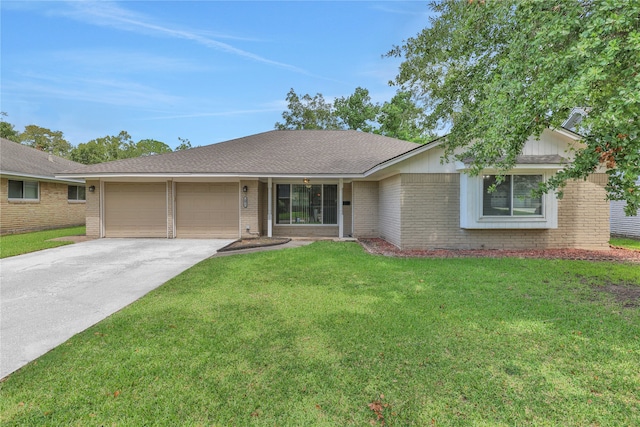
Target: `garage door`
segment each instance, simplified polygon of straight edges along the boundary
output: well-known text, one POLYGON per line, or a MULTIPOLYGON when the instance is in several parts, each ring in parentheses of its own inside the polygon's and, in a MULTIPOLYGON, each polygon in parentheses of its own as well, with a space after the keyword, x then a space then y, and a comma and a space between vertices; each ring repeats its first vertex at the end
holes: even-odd
POLYGON ((105 183, 104 207, 105 223, 105 237, 167 237, 167 206, 166 183, 105 183))
POLYGON ((176 183, 176 237, 181 238, 237 238, 239 234, 239 188, 237 183, 176 183))

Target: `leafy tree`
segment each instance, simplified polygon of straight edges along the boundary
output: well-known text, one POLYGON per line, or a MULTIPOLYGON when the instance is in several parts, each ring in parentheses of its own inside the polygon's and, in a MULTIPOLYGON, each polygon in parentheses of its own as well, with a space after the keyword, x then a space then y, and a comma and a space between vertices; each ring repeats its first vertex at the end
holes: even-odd
POLYGON ((92 140, 86 143, 82 143, 72 150, 71 159, 77 162, 85 164, 93 164, 121 159, 125 158, 134 157, 134 152, 133 143, 129 134, 125 131, 121 131, 117 136, 107 136, 92 140))
POLYGON ((180 144, 176 147, 175 151, 185 150, 193 148, 191 143, 189 139, 185 138, 178 137, 178 139, 180 142, 180 144))
POLYGON ((275 128, 279 130, 284 130, 288 129, 297 130, 332 129, 341 129, 341 126, 333 110, 332 104, 325 101, 322 94, 318 93, 313 97, 307 94, 300 98, 292 88, 286 96, 288 103, 288 111, 283 112, 282 116, 284 120, 284 123, 276 122, 275 128))
POLYGON ((35 125, 27 125, 22 133, 19 134, 19 142, 42 151, 49 152, 61 157, 68 158, 72 149, 72 145, 64 139, 62 131, 55 131, 35 125))
POLYGON ((0 137, 16 142, 20 142, 19 137, 19 132, 15 129, 14 125, 5 121, 5 117, 7 117, 7 112, 0 112, 0 137))
POLYGON ((576 158, 543 187, 544 191, 561 188, 567 180, 585 178, 603 165, 609 176, 606 189, 611 200, 627 200, 627 215, 635 214, 640 206, 640 189, 636 183, 640 172, 640 148, 638 118, 640 109, 640 2, 636 0, 540 1, 505 0, 499 1, 468 0, 433 2, 430 7, 436 14, 429 26, 391 51, 389 55, 405 58, 394 83, 422 98, 428 110, 424 120, 427 128, 437 125, 451 127, 446 142, 446 156, 474 159, 472 173, 478 173, 487 166, 494 165, 504 172, 511 168, 529 135, 539 136, 546 127, 560 127, 573 107, 585 107, 589 112, 577 129, 583 144, 574 154, 576 158))
POLYGON ((129 144, 127 148, 125 156, 128 157, 137 157, 146 156, 165 153, 172 152, 172 149, 166 144, 162 142, 156 140, 150 139, 143 139, 134 144, 129 144))
POLYGON ((423 125, 422 118, 424 111, 413 101, 411 92, 405 91, 399 91, 389 102, 385 102, 380 109, 377 120, 380 125, 378 129, 374 131, 375 133, 408 141, 419 143, 427 143, 436 136, 430 132, 423 129, 423 125))
POLYGON ((357 87, 351 96, 338 98, 334 102, 334 113, 347 129, 356 130, 360 130, 364 132, 374 132, 376 118, 380 110, 380 105, 372 103, 368 89, 357 87))

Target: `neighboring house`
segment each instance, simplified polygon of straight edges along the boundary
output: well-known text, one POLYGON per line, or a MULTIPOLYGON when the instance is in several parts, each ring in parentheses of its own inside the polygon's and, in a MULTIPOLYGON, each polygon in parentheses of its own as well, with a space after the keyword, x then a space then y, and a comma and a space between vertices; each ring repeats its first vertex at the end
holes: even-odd
POLYGON ((5 234, 85 224, 85 185, 83 178, 56 178, 55 174, 65 170, 79 168, 83 165, 15 142, 0 138, 0 233, 5 234))
MULTIPOLYGON (((610 229, 611 235, 618 237, 625 237, 640 238, 640 212, 638 212, 633 216, 626 216, 624 210, 626 203, 625 201, 610 201, 610 229)), ((640 180, 638 180, 638 184, 640 185, 640 180)))
POLYGON ((564 198, 559 200, 552 194, 532 198, 530 190, 561 168, 569 147, 577 144, 578 136, 569 130, 546 130, 539 140, 530 139, 508 179, 490 194, 485 191, 495 180, 495 171, 489 170, 476 177, 466 175, 467 165, 460 163, 441 163, 442 139, 423 145, 356 131, 272 131, 189 150, 87 166, 58 175, 63 178, 86 178, 88 187, 96 190, 87 193, 87 235, 96 237, 246 238, 258 235, 300 237, 381 237, 402 249, 467 248, 505 249, 569 248, 608 249, 609 229, 609 210, 604 188, 607 178, 605 174, 593 174, 586 181, 570 181, 564 189, 564 198))

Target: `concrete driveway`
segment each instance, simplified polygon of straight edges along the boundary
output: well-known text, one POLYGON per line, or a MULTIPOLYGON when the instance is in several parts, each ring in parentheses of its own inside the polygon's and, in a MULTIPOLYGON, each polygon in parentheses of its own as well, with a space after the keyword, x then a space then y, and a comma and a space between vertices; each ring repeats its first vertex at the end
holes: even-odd
POLYGON ((0 379, 4 377, 57 346, 71 337, 119 310, 200 261, 213 255, 233 240, 133 239, 99 239, 0 260, 0 379))

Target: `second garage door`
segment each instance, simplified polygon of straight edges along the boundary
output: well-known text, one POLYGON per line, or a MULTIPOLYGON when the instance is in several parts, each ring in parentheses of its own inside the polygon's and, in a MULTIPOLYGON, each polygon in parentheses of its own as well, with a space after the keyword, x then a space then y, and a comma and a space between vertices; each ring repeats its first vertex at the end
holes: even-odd
POLYGON ((115 183, 107 182, 104 188, 105 237, 167 237, 167 216, 166 212, 167 202, 166 183, 115 183))
POLYGON ((176 237, 181 238, 237 238, 239 234, 239 188, 237 183, 176 183, 176 237))

